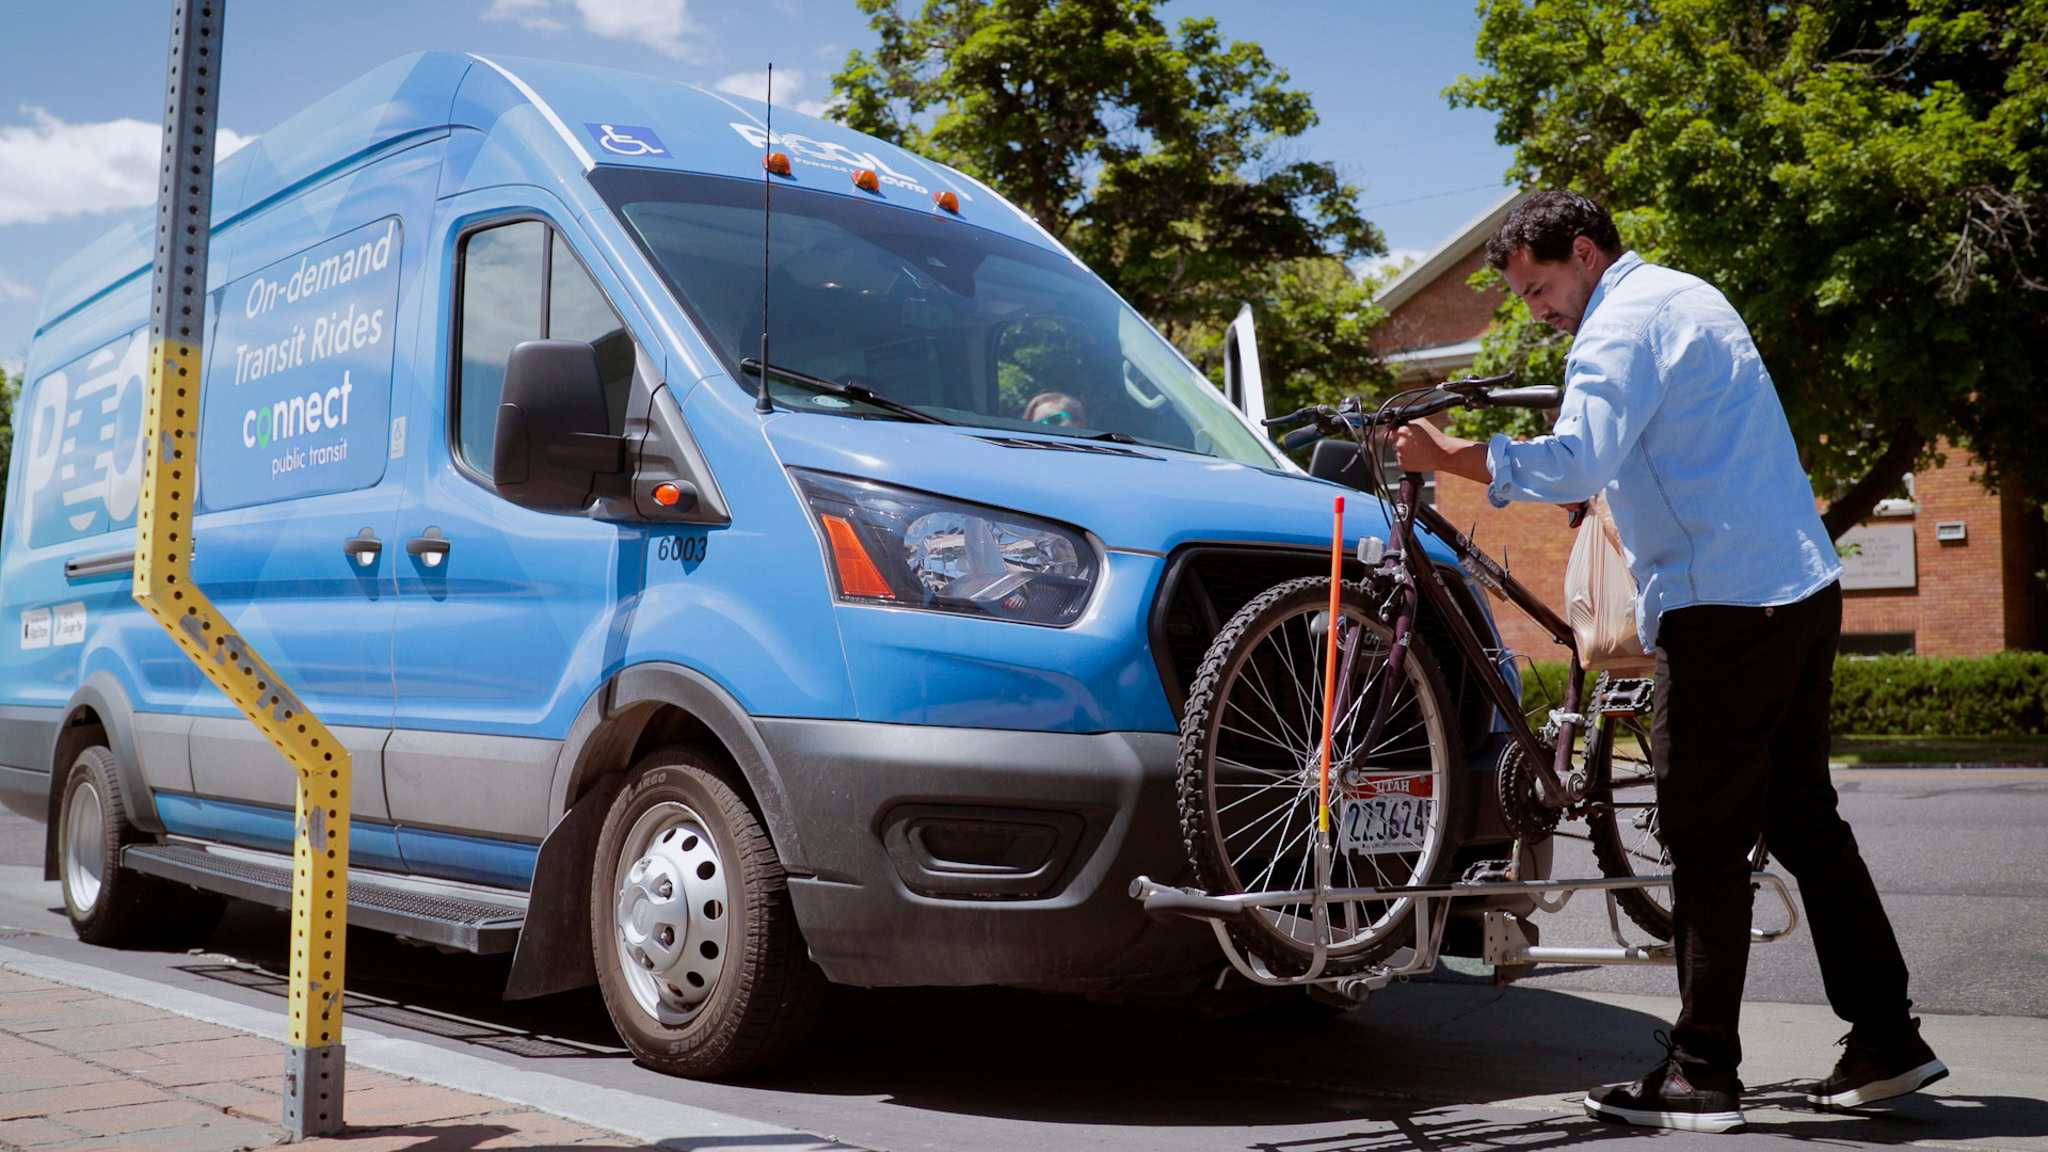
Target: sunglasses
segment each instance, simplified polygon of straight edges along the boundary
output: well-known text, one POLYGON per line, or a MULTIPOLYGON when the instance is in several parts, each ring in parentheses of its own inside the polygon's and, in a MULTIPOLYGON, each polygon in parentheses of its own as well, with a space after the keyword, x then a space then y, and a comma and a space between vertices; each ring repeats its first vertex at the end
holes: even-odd
POLYGON ((1069 411, 1062 409, 1035 418, 1034 422, 1042 424, 1073 425, 1078 422, 1076 417, 1069 411))

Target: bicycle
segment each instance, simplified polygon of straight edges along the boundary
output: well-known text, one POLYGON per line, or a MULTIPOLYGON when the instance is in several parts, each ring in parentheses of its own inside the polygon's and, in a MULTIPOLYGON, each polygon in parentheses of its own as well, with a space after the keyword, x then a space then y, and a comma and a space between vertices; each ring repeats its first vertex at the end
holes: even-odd
POLYGON ((1327 436, 1350 435, 1388 516, 1389 538, 1362 537, 1354 554, 1364 578, 1342 579, 1339 538, 1333 542, 1333 575, 1288 580, 1251 599, 1218 632, 1191 686, 1183 716, 1177 792, 1184 839, 1201 893, 1164 889, 1143 879, 1132 888, 1155 910, 1207 919, 1265 968, 1260 980, 1314 981, 1359 972, 1388 957, 1408 939, 1435 956, 1428 922, 1409 928, 1418 901, 1510 887, 1512 868, 1450 884, 1455 820, 1464 814, 1466 780, 1455 717, 1438 661, 1417 627, 1427 611, 1510 730, 1495 774, 1502 812, 1518 847, 1550 834, 1565 816, 1585 817, 1605 882, 1571 882, 1605 889, 1640 928, 1663 941, 1671 936, 1668 889, 1641 880, 1670 870, 1656 831, 1653 775, 1649 767, 1651 680, 1602 675, 1588 697, 1570 625, 1418 497, 1423 477, 1406 471, 1390 486, 1380 463, 1380 437, 1405 424, 1456 407, 1557 407, 1561 388, 1506 388, 1513 373, 1400 392, 1372 411, 1355 395, 1337 407, 1313 406, 1265 422, 1271 427, 1312 422, 1282 438, 1295 449, 1327 436), (1448 546, 1468 575, 1523 612, 1571 652, 1561 706, 1533 727, 1496 651, 1491 653, 1452 600, 1416 535, 1418 527, 1448 546))

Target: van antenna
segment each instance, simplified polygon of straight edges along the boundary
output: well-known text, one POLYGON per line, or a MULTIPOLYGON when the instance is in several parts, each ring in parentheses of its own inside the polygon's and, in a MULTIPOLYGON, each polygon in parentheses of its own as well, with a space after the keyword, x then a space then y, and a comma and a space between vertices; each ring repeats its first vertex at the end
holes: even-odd
POLYGON ((770 213, 773 173, 769 162, 775 148, 772 130, 772 100, 773 66, 771 61, 767 68, 765 141, 766 153, 763 158, 762 176, 763 186, 763 250, 762 283, 763 288, 758 387, 755 406, 758 413, 765 414, 773 413, 774 407, 769 388, 769 320, 770 250, 770 213))

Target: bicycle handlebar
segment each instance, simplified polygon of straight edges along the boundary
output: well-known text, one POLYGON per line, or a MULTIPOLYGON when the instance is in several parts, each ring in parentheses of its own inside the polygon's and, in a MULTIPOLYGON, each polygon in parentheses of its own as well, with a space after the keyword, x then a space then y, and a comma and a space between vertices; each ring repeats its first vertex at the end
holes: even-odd
POLYGON ((1542 409, 1558 407, 1561 403, 1564 389, 1557 387, 1529 387, 1499 389, 1483 394, 1487 407, 1516 407, 1542 409))
POLYGON ((1341 411, 1314 404, 1285 415, 1262 420, 1263 425, 1273 427, 1313 421, 1284 435, 1280 442, 1284 450, 1297 450, 1328 436, 1368 426, 1397 427, 1455 407, 1484 408, 1502 407, 1553 408, 1562 404, 1562 388, 1532 386, 1504 388, 1494 386, 1514 379, 1512 372, 1491 377, 1475 378, 1446 382, 1431 392, 1392 410, 1380 412, 1341 411))
POLYGON ((1308 446, 1325 437, 1325 432, 1320 426, 1312 424, 1292 430, 1282 437, 1280 444, 1284 450, 1292 451, 1308 446))

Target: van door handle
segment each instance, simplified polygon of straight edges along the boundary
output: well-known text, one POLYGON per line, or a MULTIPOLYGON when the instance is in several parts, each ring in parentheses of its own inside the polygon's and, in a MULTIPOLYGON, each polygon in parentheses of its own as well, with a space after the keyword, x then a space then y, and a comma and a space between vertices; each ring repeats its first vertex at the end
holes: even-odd
POLYGON ((430 526, 420 535, 407 539, 406 548, 408 553, 420 559, 424 566, 431 568, 439 566, 450 551, 451 542, 445 538, 437 526, 430 526))
POLYGON ((373 529, 366 527, 361 530, 357 536, 345 539, 343 546, 344 553, 359 566, 367 568, 374 564, 380 555, 382 546, 373 529))

